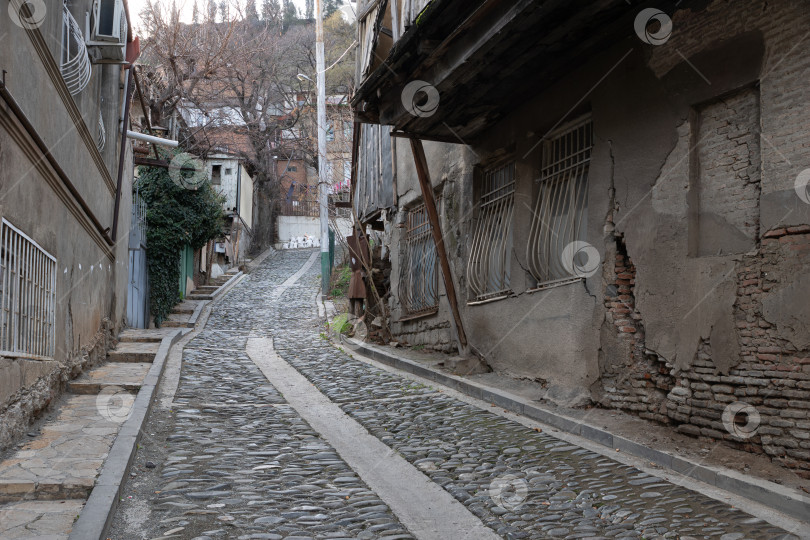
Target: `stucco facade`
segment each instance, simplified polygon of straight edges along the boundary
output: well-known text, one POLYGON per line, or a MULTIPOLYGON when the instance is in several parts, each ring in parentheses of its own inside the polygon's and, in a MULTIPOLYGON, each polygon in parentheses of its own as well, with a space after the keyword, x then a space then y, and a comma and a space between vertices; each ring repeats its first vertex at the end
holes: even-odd
MULTIPOLYGON (((73 96, 60 73, 64 14, 60 3, 47 3, 44 13, 37 13, 37 22, 25 29, 4 11, 0 24, 4 46, 0 48, 0 66, 4 71, 4 94, 0 100, 0 211, 3 220, 15 227, 55 259, 55 289, 53 311, 55 348, 50 356, 34 357, 25 351, 4 351, 0 357, 0 449, 7 446, 26 429, 28 422, 63 390, 64 383, 98 360, 103 360, 110 341, 124 323, 127 278, 127 242, 130 219, 133 164, 131 152, 127 144, 116 227, 114 223, 121 134, 121 115, 125 73, 119 64, 92 64, 89 83, 73 96), (106 140, 100 144, 102 125, 106 140)), ((91 2, 72 2, 70 8, 75 18, 82 17, 91 2)))

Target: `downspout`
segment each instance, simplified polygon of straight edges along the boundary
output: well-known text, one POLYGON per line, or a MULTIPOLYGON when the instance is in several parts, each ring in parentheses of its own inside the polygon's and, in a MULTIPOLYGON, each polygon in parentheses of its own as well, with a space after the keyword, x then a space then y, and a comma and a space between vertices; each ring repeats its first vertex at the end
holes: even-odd
POLYGON ((121 140, 117 179, 116 193, 111 237, 114 243, 117 239, 117 232, 118 226, 124 164, 126 156, 126 146, 128 142, 127 135, 132 92, 132 83, 133 64, 130 64, 125 68, 128 72, 124 88, 125 92, 123 118, 121 132, 121 140))

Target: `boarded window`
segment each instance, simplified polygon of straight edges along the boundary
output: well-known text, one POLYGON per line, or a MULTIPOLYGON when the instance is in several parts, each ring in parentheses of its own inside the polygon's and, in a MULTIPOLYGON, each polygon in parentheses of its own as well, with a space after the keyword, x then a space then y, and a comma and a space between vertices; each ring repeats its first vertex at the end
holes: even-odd
POLYGON ((542 151, 542 165, 527 249, 527 258, 530 272, 539 285, 579 278, 580 261, 567 260, 577 255, 579 242, 584 242, 587 210, 588 173, 592 147, 592 124, 590 119, 585 119, 565 128, 544 141, 542 151))
POLYGON ((438 273, 436 248, 432 236, 431 228, 424 204, 408 211, 404 236, 404 253, 400 261, 399 295, 402 306, 407 316, 415 316, 435 312, 438 307, 438 273))
POLYGON ((505 296, 510 292, 510 266, 512 246, 512 225, 514 210, 515 164, 512 163, 487 171, 482 184, 482 193, 478 201, 479 209, 474 231, 467 271, 472 301, 480 301, 505 296))
POLYGON ((40 357, 53 357, 55 345, 55 306, 56 260, 26 235, 3 218, 0 228, 0 344, 1 354, 13 354, 40 357))
POLYGON ((692 138, 690 190, 689 252, 693 256, 715 256, 746 252, 757 244, 759 224, 760 172, 759 97, 757 88, 747 88, 696 108, 692 115, 692 138))

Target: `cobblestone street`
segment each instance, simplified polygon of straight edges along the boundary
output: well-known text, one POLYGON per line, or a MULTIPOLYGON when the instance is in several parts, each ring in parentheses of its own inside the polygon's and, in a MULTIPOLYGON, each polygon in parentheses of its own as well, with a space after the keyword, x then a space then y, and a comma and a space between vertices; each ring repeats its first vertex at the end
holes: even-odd
POLYGON ((184 348, 178 388, 169 409, 156 404, 150 416, 109 537, 116 539, 145 538, 223 538, 268 539, 293 538, 483 538, 485 534, 505 538, 781 538, 793 535, 731 506, 457 398, 442 389, 428 386, 355 358, 326 339, 323 320, 318 315, 319 266, 316 251, 282 251, 268 258, 214 305, 204 328, 184 348), (295 386, 295 379, 282 379, 284 371, 270 372, 249 352, 271 339, 275 365, 290 366, 312 384, 296 386, 303 396, 321 394, 336 407, 388 448, 360 470, 351 464, 359 458, 339 447, 339 437, 316 421, 321 413, 304 410, 283 388, 295 386), (408 511, 409 488, 424 480, 425 499, 412 504, 433 505, 435 524, 457 518, 466 529, 450 536, 415 530, 418 510, 408 511), (407 466, 402 490, 373 478, 407 466))

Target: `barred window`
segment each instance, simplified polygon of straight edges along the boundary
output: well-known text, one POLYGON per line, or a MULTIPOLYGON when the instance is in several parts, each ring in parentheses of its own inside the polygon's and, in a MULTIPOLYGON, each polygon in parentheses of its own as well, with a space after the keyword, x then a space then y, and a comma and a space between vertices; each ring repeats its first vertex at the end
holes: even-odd
POLYGON ((401 303, 407 316, 417 316, 435 312, 438 308, 438 264, 436 247, 432 237, 432 232, 425 206, 421 204, 407 213, 406 225, 404 237, 404 253, 400 265, 399 295, 401 303))
POLYGON ((586 229, 588 171, 592 146, 592 123, 589 118, 563 129, 543 143, 541 177, 531 225, 527 254, 529 270, 539 285, 570 281, 581 277, 578 271, 580 264, 572 259, 580 254, 586 229))
POLYGON ((510 291, 510 265, 512 246, 512 225, 514 209, 515 165, 513 162, 485 173, 479 205, 479 211, 473 236, 467 272, 472 301, 481 301, 506 296, 510 291))
POLYGON ((0 228, 0 354, 20 354, 43 357, 53 357, 55 344, 55 307, 56 259, 48 253, 21 231, 3 219, 0 228))

